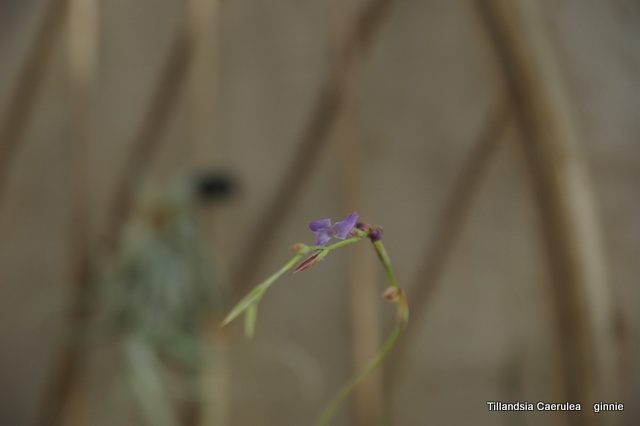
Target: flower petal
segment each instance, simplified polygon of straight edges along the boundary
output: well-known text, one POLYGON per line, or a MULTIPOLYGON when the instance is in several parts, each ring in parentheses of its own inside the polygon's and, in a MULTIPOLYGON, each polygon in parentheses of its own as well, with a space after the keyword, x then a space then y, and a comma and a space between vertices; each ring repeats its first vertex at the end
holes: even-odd
POLYGON ((333 227, 334 232, 334 236, 339 239, 346 239, 348 235, 354 227, 356 223, 358 218, 358 214, 354 212, 354 213, 346 218, 342 221, 335 223, 333 227))
POLYGON ((316 232, 316 236, 315 245, 318 246, 324 246, 330 239, 332 235, 332 231, 330 227, 325 229, 321 229, 316 232))
POLYGON ((331 223, 330 219, 321 219, 310 223, 309 227, 313 232, 317 232, 322 229, 327 229, 331 227, 331 223))

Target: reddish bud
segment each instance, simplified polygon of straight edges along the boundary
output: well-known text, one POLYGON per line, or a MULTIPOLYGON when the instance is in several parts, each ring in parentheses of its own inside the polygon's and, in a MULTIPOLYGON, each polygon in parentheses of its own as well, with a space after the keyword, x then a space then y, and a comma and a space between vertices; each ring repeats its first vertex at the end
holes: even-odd
POLYGON ((320 252, 319 252, 315 254, 314 254, 302 262, 294 269, 294 273, 299 272, 308 268, 314 265, 320 260, 319 256, 320 252))

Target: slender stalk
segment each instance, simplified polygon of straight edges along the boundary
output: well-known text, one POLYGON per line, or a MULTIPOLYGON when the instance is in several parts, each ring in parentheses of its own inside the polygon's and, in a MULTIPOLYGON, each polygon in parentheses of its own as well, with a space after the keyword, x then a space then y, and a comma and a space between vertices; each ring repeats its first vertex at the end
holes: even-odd
POLYGON ((352 237, 341 241, 334 244, 326 248, 327 252, 331 251, 349 244, 351 244, 359 241, 367 237, 365 236, 355 236, 357 237, 352 237))
MULTIPOLYGON (((542 235, 551 277, 549 292, 554 303, 556 339, 562 375, 559 380, 563 399, 571 401, 590 401, 607 399, 614 387, 616 343, 612 341, 613 311, 602 252, 603 248, 585 162, 580 151, 579 135, 571 114, 571 106, 552 45, 545 35, 546 26, 535 1, 513 0, 476 1, 479 14, 492 43, 503 73, 504 81, 515 106, 523 150, 540 214, 542 235)), ((600 418, 585 411, 566 417, 571 425, 595 425, 600 423, 600 418)))
POLYGON ((0 120, 0 207, 3 202, 12 164, 17 153, 27 121, 40 92, 45 75, 48 71, 55 45, 62 30, 66 16, 68 0, 50 0, 42 23, 27 59, 18 76, 16 84, 11 93, 7 110, 4 116, 0 120))
MULTIPOLYGON (((395 302, 397 307, 396 326, 376 357, 342 387, 327 405, 317 420, 316 425, 325 425, 330 421, 349 394, 355 389, 358 384, 378 368, 391 350, 408 320, 408 310, 406 297, 403 291, 398 285, 388 256, 382 242, 378 240, 374 242, 374 246, 384 267, 391 286, 393 290, 387 299, 395 302)), ((308 258, 301 265, 311 260, 314 262, 306 265, 305 269, 326 256, 329 252, 372 236, 366 232, 354 229, 355 236, 336 243, 328 247, 296 245, 297 254, 278 271, 257 286, 238 303, 224 320, 222 326, 227 324, 245 312, 246 317, 245 330, 252 335, 256 319, 257 305, 266 291, 273 283, 278 278, 285 272, 293 267, 298 260, 311 251, 315 250, 313 254, 308 258)))
POLYGON ((376 357, 342 387, 328 403, 316 421, 315 426, 323 426, 328 424, 335 415, 340 407, 346 399, 362 381, 379 368, 396 343, 402 332, 408 320, 408 309, 405 295, 398 285, 395 275, 391 266, 390 259, 381 241, 375 241, 373 244, 384 267, 391 287, 398 290, 395 301, 397 308, 396 325, 380 351, 376 357))
POLYGON ((413 278, 412 297, 412 320, 406 332, 406 336, 398 345, 392 356, 387 373, 391 388, 399 377, 398 370, 407 364, 402 362, 408 351, 417 325, 422 324, 432 302, 432 296, 435 290, 441 283, 441 277, 453 254, 478 194, 499 149, 503 143, 505 130, 508 124, 513 120, 512 103, 502 98, 497 106, 487 119, 455 180, 449 196, 439 216, 434 237, 430 241, 422 257, 424 261, 413 278))
POLYGON ((148 165, 160 146, 161 137, 165 131, 187 78, 192 55, 192 38, 188 30, 186 22, 182 22, 178 29, 171 46, 168 56, 148 102, 138 129, 131 143, 131 152, 120 178, 116 185, 114 198, 112 203, 113 213, 107 231, 106 240, 113 245, 117 239, 121 226, 130 210, 133 200, 133 194, 139 179, 148 169, 148 165))
MULTIPOLYGON (((70 240, 69 245, 71 296, 66 334, 63 338, 47 382, 43 403, 36 423, 44 425, 78 425, 87 423, 89 406, 82 374, 85 366, 85 350, 77 340, 86 333, 89 314, 87 303, 90 286, 89 267, 91 246, 90 235, 91 226, 89 205, 90 183, 89 150, 95 140, 95 112, 93 107, 98 58, 98 8, 96 0, 64 0, 67 15, 68 83, 71 109, 73 150, 71 171, 72 195, 71 217, 69 222, 70 240)), ((53 2, 51 8, 63 8, 58 2, 53 2)))
POLYGON ((278 271, 261 284, 260 284, 259 288, 260 288, 266 291, 277 279, 287 271, 293 267, 306 253, 297 254, 286 264, 278 271))
POLYGON ((402 332, 403 328, 401 324, 397 324, 390 335, 387 339, 379 354, 362 370, 358 373, 343 386, 328 403, 314 424, 316 426, 327 426, 336 414, 338 410, 345 400, 361 382, 373 372, 378 369, 393 347, 396 343, 402 332))
MULTIPOLYGON (((314 255, 310 256, 307 261, 312 259, 316 260, 313 264, 325 257, 330 252, 340 247, 354 243, 366 237, 366 235, 360 234, 360 235, 346 239, 327 247, 321 246, 301 246, 298 253, 278 271, 259 284, 252 290, 239 302, 235 306, 220 325, 225 326, 236 318, 252 306, 260 301, 264 294, 276 280, 295 265, 300 259, 313 250, 318 252, 314 255)), ((253 319, 255 322, 255 315, 253 319)))
MULTIPOLYGON (((219 165, 229 163, 228 147, 223 138, 218 138, 216 130, 218 111, 216 105, 218 96, 221 29, 222 16, 221 12, 222 0, 188 0, 187 5, 190 37, 193 41, 193 54, 192 63, 189 71, 187 92, 188 124, 190 144, 190 167, 196 170, 208 170, 219 165)), ((196 412, 193 421, 185 420, 183 426, 202 426, 207 425, 226 426, 230 424, 230 413, 228 375, 231 370, 227 353, 230 345, 224 344, 219 327, 221 313, 216 310, 211 314, 201 332, 203 345, 209 354, 206 358, 201 372, 196 379, 200 397, 197 405, 193 404, 191 411, 196 412), (218 329, 215 333, 210 332, 213 328, 218 329)), ((224 250, 232 236, 234 227, 231 221, 230 212, 225 209, 209 208, 199 216, 200 230, 203 235, 202 242, 206 255, 211 261, 216 278, 217 294, 221 299, 220 306, 226 306, 228 294, 228 250, 224 250)), ((246 334, 252 334, 254 330, 248 329, 246 334)))
POLYGON ((239 316, 253 305, 259 302, 263 295, 274 282, 287 271, 291 269, 308 251, 308 249, 303 252, 297 254, 279 270, 257 286, 252 290, 234 307, 223 321, 221 326, 225 326, 239 316))
MULTIPOLYGON (((354 51, 353 66, 347 71, 346 94, 345 104, 341 116, 336 120, 339 124, 335 133, 335 140, 339 161, 340 183, 338 187, 342 204, 346 210, 368 211, 367 204, 369 193, 364 182, 366 166, 366 158, 362 155, 366 150, 361 132, 360 111, 364 86, 362 77, 366 67, 366 62, 362 51, 354 51)), ((351 369, 354 374, 364 368, 382 345, 381 323, 376 271, 373 264, 375 260, 364 245, 355 247, 348 254, 348 277, 347 281, 349 325, 351 337, 350 343, 351 369)), ((384 392, 381 371, 375 371, 363 385, 354 390, 351 420, 352 426, 380 426, 385 415, 384 392)), ((331 46, 337 56, 346 45, 349 32, 349 26, 358 10, 356 3, 339 0, 330 0, 331 46)))
POLYGON ((373 243, 373 244, 380 259, 383 264, 387 277, 391 286, 397 288, 399 287, 395 275, 391 266, 391 262, 389 257, 381 241, 377 241, 373 243))

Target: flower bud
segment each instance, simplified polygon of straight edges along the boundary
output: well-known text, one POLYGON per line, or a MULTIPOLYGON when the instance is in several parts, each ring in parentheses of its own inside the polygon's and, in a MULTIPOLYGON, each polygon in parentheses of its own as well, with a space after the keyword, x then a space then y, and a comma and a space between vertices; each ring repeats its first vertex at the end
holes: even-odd
POLYGON ((319 256, 321 252, 317 252, 309 257, 298 265, 294 270, 293 272, 296 273, 304 270, 314 265, 323 259, 319 256))
POLYGON ((377 228, 370 230, 369 236, 372 242, 380 241, 382 238, 383 232, 382 234, 382 229, 378 228, 377 228))
POLYGON ((401 296, 402 290, 398 287, 389 286, 384 292, 383 292, 381 296, 388 301, 393 302, 395 302, 399 300, 401 296))
POLYGON ((291 246, 290 249, 295 252, 301 254, 307 253, 309 250, 309 246, 306 245, 302 243, 296 243, 291 246))
POLYGON ((397 304, 397 314, 401 325, 404 326, 408 323, 409 313, 406 296, 402 288, 390 286, 383 292, 382 297, 388 301, 392 302, 397 304))

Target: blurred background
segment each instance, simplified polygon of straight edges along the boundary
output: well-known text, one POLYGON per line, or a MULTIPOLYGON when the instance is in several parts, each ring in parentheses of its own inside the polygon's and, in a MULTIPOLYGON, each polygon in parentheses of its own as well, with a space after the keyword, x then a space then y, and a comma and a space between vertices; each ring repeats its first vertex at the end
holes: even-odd
POLYGON ((372 358, 393 326, 393 308, 379 297, 386 285, 383 269, 367 241, 337 251, 311 270, 283 276, 261 301, 255 338, 246 341, 240 321, 220 329, 220 320, 245 293, 290 260, 292 243, 314 243, 308 222, 329 217, 335 222, 356 211, 363 222, 384 226, 384 241, 400 283, 407 291, 412 320, 381 370, 366 381, 340 411, 333 425, 636 425, 639 421, 640 367, 634 362, 640 349, 638 192, 640 151, 640 4, 633 0, 348 1, 138 0, 1 0, 0 13, 0 425, 309 425, 339 386, 372 358), (581 412, 489 411, 487 401, 581 403, 581 412), (624 411, 594 415, 593 403, 624 403, 624 411))

